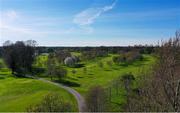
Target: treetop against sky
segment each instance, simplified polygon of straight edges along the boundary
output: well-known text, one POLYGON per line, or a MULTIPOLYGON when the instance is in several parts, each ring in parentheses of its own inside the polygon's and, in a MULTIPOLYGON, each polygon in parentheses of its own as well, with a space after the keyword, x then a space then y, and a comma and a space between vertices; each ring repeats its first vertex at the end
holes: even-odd
POLYGON ((9 40, 15 41, 18 40, 25 40, 32 39, 37 41, 39 45, 52 46, 99 46, 103 45, 110 46, 119 46, 139 44, 156 44, 158 40, 164 39, 168 38, 173 35, 176 30, 180 28, 180 0, 0 0, 0 46, 4 41, 9 40))

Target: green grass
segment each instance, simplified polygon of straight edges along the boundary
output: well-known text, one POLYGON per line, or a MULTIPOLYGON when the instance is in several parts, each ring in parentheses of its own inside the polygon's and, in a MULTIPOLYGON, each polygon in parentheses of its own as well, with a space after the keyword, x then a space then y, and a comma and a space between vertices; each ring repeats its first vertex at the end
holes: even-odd
MULTIPOLYGON (((24 78, 18 78, 12 77, 8 76, 10 77, 1 77, 0 82, 0 111, 3 112, 7 112, 5 111, 12 112, 22 112, 26 111, 26 108, 30 105, 39 103, 45 95, 52 92, 61 95, 61 97, 65 100, 69 102, 73 105, 73 111, 77 111, 77 103, 74 97, 66 91, 65 90, 53 85, 36 80, 32 79, 24 78)), ((2 76, 1 74, 0 76, 2 76)))
MULTIPOLYGON (((113 63, 113 64, 114 65, 110 66, 105 63, 108 61, 112 61, 112 57, 115 55, 109 55, 108 57, 100 58, 95 59, 91 61, 81 62, 84 63, 86 68, 87 68, 87 73, 84 73, 83 68, 70 68, 66 67, 68 70, 69 71, 68 76, 66 80, 80 84, 80 87, 72 87, 75 89, 79 92, 84 95, 86 95, 87 90, 91 87, 96 85, 100 85, 104 87, 108 87, 112 84, 112 80, 126 73, 131 73, 137 77, 142 69, 144 70, 148 70, 149 67, 155 62, 155 58, 153 56, 149 55, 143 55, 144 57, 145 58, 141 61, 136 61, 129 65, 125 66, 117 65, 113 63), (104 65, 103 68, 102 68, 98 66, 98 62, 103 62, 104 65), (72 74, 72 72, 71 71, 75 69, 77 72, 76 74, 72 74)), ((120 95, 116 95, 114 90, 112 90, 112 105, 111 107, 112 111, 120 111, 122 110, 121 105, 126 102, 125 101, 124 93, 125 93, 123 89, 120 90, 120 95)))
POLYGON ((121 75, 126 73, 130 73, 130 72, 136 76, 138 76, 139 70, 143 68, 145 69, 149 67, 154 61, 154 57, 149 55, 144 55, 144 60, 142 61, 136 61, 133 63, 127 66, 123 66, 114 64, 112 66, 108 66, 106 63, 107 61, 111 61, 112 59, 112 55, 109 56, 104 58, 100 58, 93 61, 82 62, 84 63, 86 68, 87 68, 87 73, 84 73, 83 68, 85 67, 79 68, 71 68, 65 67, 69 70, 68 77, 67 79, 71 81, 76 82, 82 85, 79 87, 73 87, 83 94, 87 91, 88 88, 95 85, 99 85, 106 86, 115 78, 121 75), (97 63, 98 62, 102 61, 104 65, 103 68, 99 67, 97 63), (71 72, 72 70, 76 70, 77 72, 76 74, 72 74, 71 72))
MULTIPOLYGON (((100 57, 92 60, 79 62, 82 64, 84 64, 85 67, 76 68, 72 68, 64 66, 68 71, 67 79, 66 77, 65 80, 75 84, 79 84, 81 86, 77 87, 72 87, 83 95, 85 96, 89 88, 96 85, 100 85, 104 87, 108 87, 111 86, 113 80, 118 77, 122 75, 127 73, 131 73, 137 77, 140 75, 140 70, 148 70, 155 62, 155 57, 151 55, 143 55, 143 57, 144 57, 142 61, 138 60, 126 66, 114 64, 113 62, 112 66, 107 65, 106 61, 112 61, 112 57, 116 55, 115 54, 111 54, 107 56, 109 57, 100 57), (98 62, 102 62, 104 64, 103 68, 102 68, 98 66, 98 62), (83 68, 84 68, 88 69, 87 70, 86 74, 83 70, 83 68), (73 75, 72 70, 76 70, 76 73, 74 74, 73 75)), ((125 91, 122 89, 120 89, 120 94, 118 95, 116 95, 116 93, 114 89, 112 89, 112 93, 111 108, 112 111, 122 111, 122 106, 120 106, 126 102, 125 97, 125 91)), ((78 53, 72 53, 77 55, 81 55, 78 53)))
MULTIPOLYGON (((78 87, 72 86, 72 87, 83 95, 85 96, 89 88, 96 85, 100 85, 104 87, 108 87, 111 86, 113 80, 118 77, 126 73, 131 73, 137 77, 140 75, 140 70, 147 70, 148 72, 148 68, 152 66, 155 62, 155 57, 151 55, 143 55, 144 59, 141 61, 138 60, 126 66, 118 65, 113 63, 111 67, 105 63, 108 61, 112 61, 112 57, 116 55, 109 54, 108 57, 103 57, 97 58, 93 60, 79 62, 84 65, 84 67, 76 68, 71 68, 64 66, 68 71, 67 79, 66 77, 65 80, 71 82, 71 83, 75 83, 81 85, 78 87), (104 64, 103 68, 102 68, 98 66, 98 62, 102 62, 104 64), (88 69, 87 70, 86 74, 83 69, 83 68, 84 68, 88 69), (72 70, 76 70, 75 74, 72 73, 72 70)), ((10 109, 6 111, 8 111, 11 109, 24 111, 25 105, 28 105, 34 102, 36 103, 40 100, 39 98, 43 95, 47 94, 48 91, 58 92, 64 96, 68 100, 74 103, 74 106, 78 104, 75 103, 74 97, 71 101, 72 96, 63 90, 62 89, 58 89, 54 86, 49 87, 49 84, 47 84, 37 81, 29 79, 5 78, 7 79, 0 79, 0 83, 3 83, 3 85, 0 84, 0 90, 2 86, 6 88, 3 89, 5 90, 4 95, 5 96, 7 91, 11 92, 7 98, 13 99, 11 100, 6 102, 1 106, 0 107, 0 111, 7 109, 9 107, 10 109), (16 97, 15 93, 9 89, 11 89, 18 87, 15 85, 13 86, 12 84, 17 84, 19 88, 17 88, 21 91, 22 91, 26 89, 27 91, 32 90, 29 92, 37 92, 35 93, 28 93, 23 96, 22 94, 18 97, 17 101, 12 98, 12 97, 16 97), (28 85, 18 85, 18 83, 20 84, 24 81, 32 81, 30 82, 26 82, 30 84, 28 85), (18 107, 16 104, 22 103, 25 102, 25 103, 18 107), (9 87, 8 88, 8 84, 11 84, 9 87), (37 96, 37 99, 33 99, 31 98, 36 98, 37 96), (6 85, 6 82, 10 82, 8 83, 6 85), (20 97, 22 96, 23 98, 20 97)), ((112 89, 112 93, 111 108, 112 111, 122 111, 122 106, 126 101, 124 96, 125 92, 123 89, 120 89, 120 94, 116 96, 116 93, 114 89, 112 89)), ((35 62, 34 66, 46 68, 46 67, 45 63, 47 59, 47 55, 42 55, 37 58, 39 63, 35 62)), ((72 54, 80 56, 80 53, 73 52, 72 54)), ((1 92, 0 94, 0 106, 2 100, 1 96, 1 92)), ((1 71, 0 71, 0 73, 6 73, 1 71)))

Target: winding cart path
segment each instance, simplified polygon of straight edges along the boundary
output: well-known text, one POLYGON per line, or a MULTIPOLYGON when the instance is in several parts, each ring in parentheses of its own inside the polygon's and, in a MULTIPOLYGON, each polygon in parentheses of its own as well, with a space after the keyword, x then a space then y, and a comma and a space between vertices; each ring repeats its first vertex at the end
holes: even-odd
POLYGON ((49 83, 57 86, 64 89, 70 93, 76 98, 78 105, 79 112, 84 112, 86 108, 85 100, 83 96, 75 90, 67 86, 63 85, 62 84, 53 82, 42 78, 39 78, 26 75, 26 77, 27 77, 39 80, 43 82, 49 83))

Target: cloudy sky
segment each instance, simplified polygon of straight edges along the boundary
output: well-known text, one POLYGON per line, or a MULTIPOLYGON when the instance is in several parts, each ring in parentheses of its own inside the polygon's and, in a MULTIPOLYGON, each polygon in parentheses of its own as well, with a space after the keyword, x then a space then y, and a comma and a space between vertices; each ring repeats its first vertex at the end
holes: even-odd
POLYGON ((156 44, 158 40, 166 39, 174 35, 174 32, 178 29, 180 29, 180 0, 0 0, 0 46, 4 41, 9 40, 13 41, 20 40, 27 40, 32 39, 37 41, 39 45, 50 46, 121 46, 139 44, 156 44))

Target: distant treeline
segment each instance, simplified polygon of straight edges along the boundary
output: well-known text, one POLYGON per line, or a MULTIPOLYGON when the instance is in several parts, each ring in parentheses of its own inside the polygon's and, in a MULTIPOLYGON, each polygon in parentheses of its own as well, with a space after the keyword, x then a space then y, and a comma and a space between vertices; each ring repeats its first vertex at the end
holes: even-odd
POLYGON ((59 50, 73 52, 78 52, 91 51, 95 50, 100 51, 105 51, 109 53, 115 53, 126 52, 136 49, 136 50, 140 50, 140 52, 145 53, 152 53, 154 51, 155 47, 153 46, 133 46, 123 47, 117 46, 109 47, 105 46, 102 46, 98 47, 37 47, 38 52, 41 53, 49 53, 54 52, 59 50))
MULTIPOLYGON (((37 47, 36 48, 36 49, 39 54, 44 53, 50 53, 61 50, 63 51, 76 52, 92 51, 104 51, 111 54, 118 53, 126 52, 134 50, 138 50, 142 53, 151 54, 153 51, 154 53, 154 51, 156 47, 154 46, 129 46, 125 47, 121 46, 123 47, 119 46, 109 46, 111 47, 106 46, 92 47, 47 47, 39 46, 37 47)), ((0 56, 2 56, 2 47, 0 47, 0 56)))

